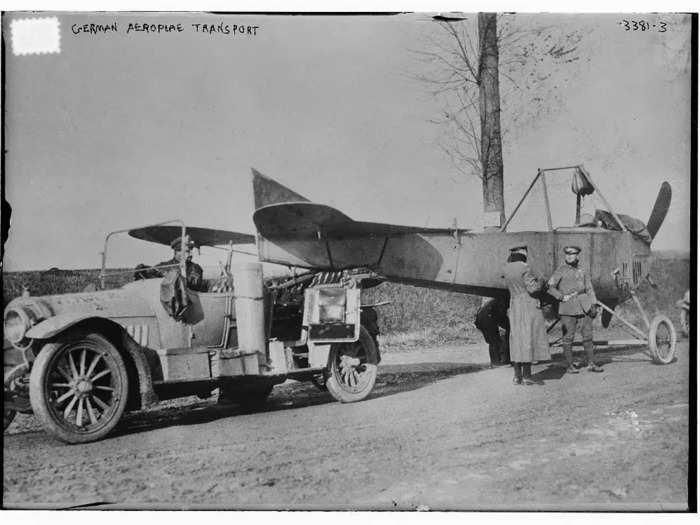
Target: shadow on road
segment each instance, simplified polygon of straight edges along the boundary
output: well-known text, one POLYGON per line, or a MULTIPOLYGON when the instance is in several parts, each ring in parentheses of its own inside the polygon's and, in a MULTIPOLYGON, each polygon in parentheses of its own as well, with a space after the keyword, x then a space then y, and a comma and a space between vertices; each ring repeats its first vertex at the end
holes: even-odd
POLYGON ((536 373, 532 374, 532 379, 537 382, 543 382, 561 379, 565 372, 565 368, 560 364, 549 364, 546 369, 540 371, 536 373))
MULTIPOLYGON (((112 435, 114 437, 174 426, 201 424, 224 418, 254 413, 236 405, 218 405, 214 396, 210 399, 167 407, 155 407, 151 410, 132 413, 125 416, 122 422, 112 435)), ((443 362, 380 366, 375 386, 367 401, 407 391, 411 391, 450 377, 489 369, 487 364, 447 363, 443 362)), ((320 390, 310 383, 298 383, 294 382, 281 385, 275 388, 264 407, 253 412, 259 413, 308 407, 336 402, 328 392, 320 390)))
MULTIPOLYGON (((648 362, 654 364, 649 357, 639 354, 642 350, 636 346, 628 347, 611 347, 597 348, 595 354, 595 360, 599 365, 603 366, 620 363, 639 362, 648 362)), ((551 361, 540 363, 548 366, 536 373, 532 374, 532 379, 539 383, 548 381, 559 380, 565 375, 566 366, 563 354, 558 354, 553 356, 551 361)), ((585 353, 580 350, 574 350, 574 357, 579 361, 585 359, 585 353)))

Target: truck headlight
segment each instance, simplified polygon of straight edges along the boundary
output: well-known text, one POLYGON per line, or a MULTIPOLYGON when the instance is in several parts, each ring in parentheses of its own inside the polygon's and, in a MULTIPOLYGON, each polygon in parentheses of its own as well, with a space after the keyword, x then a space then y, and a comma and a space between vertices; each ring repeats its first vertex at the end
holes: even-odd
POLYGON ((26 335, 29 330, 40 322, 53 316, 53 312, 49 305, 40 300, 34 299, 29 301, 12 301, 4 311, 4 337, 17 349, 23 350, 29 347, 32 343, 32 339, 26 337, 26 335))
POLYGON ((29 318, 24 310, 20 308, 7 310, 4 317, 4 332, 5 336, 12 345, 15 346, 21 343, 25 336, 26 332, 30 327, 30 322, 29 318))

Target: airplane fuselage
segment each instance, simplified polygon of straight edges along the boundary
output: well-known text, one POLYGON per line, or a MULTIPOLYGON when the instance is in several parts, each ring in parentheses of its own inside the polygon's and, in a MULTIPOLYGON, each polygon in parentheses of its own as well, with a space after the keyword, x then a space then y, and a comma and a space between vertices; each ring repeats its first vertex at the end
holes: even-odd
POLYGON ((594 287, 599 298, 607 303, 616 304, 626 299, 630 289, 634 289, 648 273, 650 247, 627 231, 615 231, 598 228, 562 228, 553 231, 497 232, 474 233, 470 232, 405 234, 390 236, 336 239, 319 236, 291 240, 266 238, 258 235, 258 248, 261 260, 302 267, 333 270, 368 266, 391 281, 432 288, 438 288, 486 296, 501 296, 506 289, 502 271, 511 247, 523 244, 529 247, 529 265, 547 279, 563 261, 563 247, 573 244, 582 247, 580 260, 583 267, 591 269, 594 287))

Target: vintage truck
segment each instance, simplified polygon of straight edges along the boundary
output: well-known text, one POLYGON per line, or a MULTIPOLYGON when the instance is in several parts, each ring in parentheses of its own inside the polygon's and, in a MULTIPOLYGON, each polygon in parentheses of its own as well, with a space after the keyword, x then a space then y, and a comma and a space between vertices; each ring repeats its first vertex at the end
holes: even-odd
MULTIPOLYGON (((166 245, 178 234, 199 246, 227 246, 228 256, 219 278, 205 283, 207 291, 185 290, 185 308, 175 318, 166 306, 161 273, 174 268, 156 268, 160 273, 135 272, 136 280, 116 289, 101 289, 80 293, 14 298, 4 310, 4 335, 13 347, 4 349, 4 424, 6 429, 17 412, 33 412, 50 435, 69 443, 85 443, 106 437, 116 426, 125 412, 142 409, 166 399, 194 395, 206 398, 219 389, 219 400, 257 408, 266 400, 274 385, 289 379, 310 380, 343 403, 364 400, 374 387, 379 359, 377 317, 371 306, 361 306, 361 289, 381 282, 370 272, 356 270, 337 272, 314 272, 264 281, 260 262, 231 263, 235 242, 249 242, 252 236, 202 228, 188 228, 179 221, 177 226, 163 224, 111 233, 107 237, 102 258, 101 287, 110 276, 106 263, 109 240, 114 234, 128 232, 131 236, 166 245)), ((177 269, 181 280, 186 273, 184 259, 177 269)))

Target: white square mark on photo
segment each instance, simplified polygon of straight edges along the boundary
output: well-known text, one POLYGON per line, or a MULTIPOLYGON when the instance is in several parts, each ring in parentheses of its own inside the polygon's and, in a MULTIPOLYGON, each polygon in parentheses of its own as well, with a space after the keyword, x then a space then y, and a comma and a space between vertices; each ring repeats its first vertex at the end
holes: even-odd
POLYGON ((14 55, 44 54, 51 53, 60 53, 60 23, 56 17, 47 17, 45 18, 38 18, 14 20, 11 25, 12 47, 14 55))

